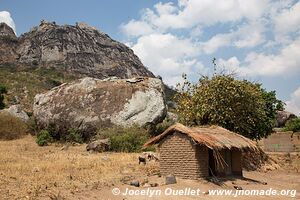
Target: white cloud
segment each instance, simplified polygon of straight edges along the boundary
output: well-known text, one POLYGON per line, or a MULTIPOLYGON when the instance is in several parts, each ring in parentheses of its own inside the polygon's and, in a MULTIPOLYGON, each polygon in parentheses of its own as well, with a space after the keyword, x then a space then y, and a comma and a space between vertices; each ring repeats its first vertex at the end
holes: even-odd
POLYGON ((253 0, 249 1, 239 0, 229 0, 225 1, 211 0, 178 0, 178 3, 157 3, 151 9, 147 8, 143 10, 139 19, 131 20, 128 23, 121 26, 122 31, 130 38, 128 42, 145 65, 149 67, 155 74, 160 75, 169 83, 174 83, 182 73, 196 74, 194 70, 198 70, 208 71, 199 60, 204 56, 208 56, 210 60, 214 53, 221 57, 217 63, 232 72, 235 72, 243 76, 273 76, 292 75, 299 74, 300 70, 300 2, 292 0, 279 1, 263 0, 253 0), (237 55, 230 55, 230 52, 226 52, 227 59, 222 58, 223 52, 221 51, 223 47, 231 47, 237 55), (198 66, 193 69, 192 65, 198 66))
POLYGON ((286 110, 291 112, 294 113, 299 116, 300 114, 300 85, 292 94, 290 98, 290 100, 286 101, 286 110))
POLYGON ((169 28, 173 29, 182 28, 189 28, 200 25, 208 26, 217 23, 230 22, 234 22, 242 20, 244 18, 251 20, 258 19, 265 13, 265 11, 269 6, 269 0, 251 0, 253 1, 233 0, 221 1, 215 0, 179 0, 178 5, 173 5, 175 4, 169 2, 164 4, 160 2, 159 4, 154 5, 154 9, 145 9, 142 15, 141 20, 153 25, 159 29, 164 29, 169 28))
POLYGON ((230 58, 227 60, 220 59, 220 64, 226 68, 232 69, 234 65, 234 70, 238 73, 244 76, 244 75, 257 76, 255 75, 268 76, 277 76, 292 75, 296 74, 300 72, 300 37, 299 37, 288 45, 281 48, 278 54, 269 54, 252 52, 248 54, 243 62, 239 61, 237 62, 238 59, 235 57, 230 58), (234 59, 236 62, 232 62, 234 59), (230 65, 235 64, 232 66, 230 65))
MULTIPOLYGON (((153 27, 157 30, 161 30, 166 31, 170 29, 180 29, 193 28, 199 26, 209 26, 213 25, 217 23, 236 22, 240 21, 244 19, 252 20, 259 19, 264 14, 266 9, 268 8, 269 0, 253 0, 249 1, 239 0, 229 0, 225 1, 213 0, 180 0, 177 6, 170 2, 164 4, 160 2, 154 6, 154 9, 145 9, 139 22, 140 22, 141 27, 146 23, 153 27)), ((126 33, 132 30, 132 35, 136 34, 134 30, 129 28, 133 25, 133 21, 130 21, 129 23, 122 26, 126 33), (128 28, 125 26, 129 26, 128 28)), ((134 21, 136 26, 138 21, 134 21)))
POLYGON ((121 30, 128 36, 140 36, 149 34, 154 32, 154 31, 151 26, 147 23, 143 21, 130 20, 126 25, 121 25, 121 30))
POLYGON ((202 44, 203 51, 208 54, 214 53, 216 51, 222 47, 231 46, 233 46, 239 48, 245 48, 257 46, 265 41, 265 37, 263 36, 265 29, 262 22, 257 20, 258 21, 254 21, 244 24, 237 28, 237 30, 233 31, 233 29, 230 33, 226 33, 218 34, 214 36, 209 40, 203 43, 202 44))
POLYGON ((183 73, 191 75, 197 72, 199 72, 203 69, 203 65, 198 61, 194 58, 197 54, 198 50, 189 39, 180 39, 175 36, 171 34, 150 34, 150 35, 139 37, 137 43, 131 47, 134 51, 148 68, 156 75, 161 75, 166 83, 170 85, 174 85, 179 82, 183 73))
POLYGON ((291 32, 299 31, 300 29, 300 2, 296 2, 292 7, 281 10, 275 18, 274 20, 275 22, 275 29, 278 34, 287 34, 291 32))
POLYGON ((177 7, 172 4, 174 3, 170 2, 164 4, 160 2, 154 6, 158 14, 158 15, 163 16, 161 15, 166 15, 173 14, 176 10, 177 12, 177 7))
POLYGON ((240 67, 240 62, 238 58, 234 56, 235 57, 232 57, 226 60, 222 59, 222 58, 217 60, 217 66, 223 70, 223 69, 227 71, 225 72, 231 73, 235 73, 233 74, 237 73, 239 75, 243 75, 244 77, 245 73, 243 72, 242 71, 240 67))
POLYGON ((248 64, 247 67, 251 72, 252 74, 256 74, 266 76, 273 76, 288 75, 298 73, 300 72, 300 37, 299 37, 294 41, 292 41, 289 45, 282 47, 278 54, 271 54, 267 55, 263 53, 254 53, 256 52, 251 53, 247 56, 245 60, 248 64))
POLYGON ((202 47, 204 52, 208 54, 214 53, 216 51, 221 47, 228 46, 232 43, 231 42, 233 35, 232 33, 228 33, 226 34, 218 34, 214 36, 209 40, 204 43, 202 43, 202 47))
POLYGON ((233 40, 234 46, 239 47, 237 48, 254 47, 264 42, 265 40, 264 33, 266 30, 265 31, 265 26, 263 22, 258 20, 256 21, 252 21, 247 24, 245 24, 238 29, 237 32, 233 33, 235 34, 235 39, 233 40))
POLYGON ((0 22, 4 22, 5 23, 13 29, 16 34, 16 29, 15 24, 9 12, 7 11, 0 11, 0 22))

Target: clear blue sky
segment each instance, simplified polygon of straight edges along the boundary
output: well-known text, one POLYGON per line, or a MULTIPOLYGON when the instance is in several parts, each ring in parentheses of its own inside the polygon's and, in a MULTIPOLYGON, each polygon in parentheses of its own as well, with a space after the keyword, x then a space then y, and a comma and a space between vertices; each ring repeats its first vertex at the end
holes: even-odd
POLYGON ((213 0, 209 1, 195 0, 162 1, 154 0, 117 0, 101 1, 91 0, 87 1, 55 0, 50 1, 32 0, 23 1, 9 0, 0 0, 0 17, 1 22, 7 20, 7 15, 1 11, 8 11, 15 25, 16 33, 19 35, 30 30, 31 27, 38 25, 41 19, 54 21, 58 24, 75 24, 75 22, 85 22, 109 34, 112 38, 125 43, 132 48, 146 66, 157 75, 161 75, 168 84, 173 85, 179 81, 182 73, 187 73, 191 79, 196 80, 199 74, 212 74, 211 59, 216 56, 218 65, 227 70, 236 72, 238 76, 263 83, 263 86, 269 90, 276 90, 279 98, 287 102, 289 110, 300 114, 300 0, 275 1, 267 0, 255 0, 239 2, 235 0, 223 1, 213 0))

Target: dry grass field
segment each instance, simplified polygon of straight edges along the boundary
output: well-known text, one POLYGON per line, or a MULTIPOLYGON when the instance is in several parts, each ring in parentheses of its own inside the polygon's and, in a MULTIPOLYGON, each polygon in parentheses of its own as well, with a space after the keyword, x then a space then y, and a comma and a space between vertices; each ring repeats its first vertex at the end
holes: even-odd
POLYGON ((66 150, 62 150, 62 145, 39 147, 35 142, 35 138, 31 136, 27 136, 24 138, 11 141, 0 141, 0 199, 48 199, 57 197, 66 190, 72 194, 78 192, 83 189, 96 189, 100 187, 108 187, 113 185, 119 183, 121 179, 127 176, 140 176, 156 168, 155 164, 143 166, 138 164, 137 160, 138 154, 114 153, 106 153, 100 154, 88 153, 85 149, 85 145, 71 146, 66 150))
MULTIPOLYGON (((161 189, 168 187, 180 189, 187 187, 194 188, 200 188, 205 191, 212 189, 233 189, 234 183, 246 189, 297 189, 298 193, 293 199, 299 199, 300 181, 300 174, 298 170, 300 167, 300 156, 296 155, 287 162, 285 155, 280 157, 281 162, 289 163, 289 168, 283 168, 279 170, 264 172, 244 172, 244 176, 252 180, 262 181, 268 183, 265 185, 254 181, 236 180, 227 180, 221 185, 217 185, 207 181, 195 181, 178 179, 178 183, 171 186, 163 185, 164 181, 163 177, 152 175, 158 172, 158 163, 151 162, 146 165, 139 165, 137 161, 138 154, 132 153, 99 153, 101 154, 88 153, 85 149, 85 145, 70 146, 67 150, 62 150, 62 145, 58 144, 44 147, 39 147, 35 142, 35 138, 31 136, 27 136, 21 139, 9 141, 0 141, 0 199, 51 199, 55 200, 68 199, 80 199, 115 200, 124 199, 128 200, 139 199, 148 199, 147 197, 135 196, 115 196, 111 193, 112 188, 118 187, 125 192, 126 188, 137 189, 136 187, 125 185, 123 181, 135 179, 142 180, 146 179, 150 182, 159 183, 159 187, 154 188, 161 189)), ((203 196, 199 197, 172 197, 172 199, 233 199, 229 196, 203 196)), ((254 197, 244 196, 237 199, 291 199, 291 197, 282 196, 272 197, 254 197)), ((162 199, 169 200, 171 196, 159 196, 151 199, 162 199)), ((272 156, 276 159, 276 155, 272 156)), ((146 189, 142 187, 139 189, 146 189)))

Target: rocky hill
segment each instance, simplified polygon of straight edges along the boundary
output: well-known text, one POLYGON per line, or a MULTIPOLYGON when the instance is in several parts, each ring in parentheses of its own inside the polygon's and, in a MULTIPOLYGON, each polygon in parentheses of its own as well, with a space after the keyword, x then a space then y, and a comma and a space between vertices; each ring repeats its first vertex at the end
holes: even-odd
MULTIPOLYGON (((34 27, 28 32, 17 37, 12 29, 6 23, 0 23, 0 85, 6 86, 8 90, 8 94, 6 96, 5 103, 8 107, 15 104, 21 104, 27 112, 32 112, 33 99, 36 94, 45 92, 58 85, 75 80, 79 78, 88 77, 103 79, 109 77, 127 78, 142 77, 155 77, 141 62, 131 49, 125 45, 112 39, 106 34, 84 23, 78 23, 74 26, 70 25, 58 25, 54 22, 47 22, 42 20, 39 26, 34 27)), ((165 93, 167 94, 174 92, 165 86, 165 93)))
POLYGON ((18 41, 16 36, 12 28, 11 28, 7 25, 4 23, 0 23, 0 64, 5 63, 14 63, 17 59, 18 55, 17 57, 16 49, 18 41))
POLYGON ((0 65, 8 65, 29 66, 32 68, 42 67, 47 68, 54 68, 59 70, 68 71, 81 76, 88 76, 102 79, 107 77, 114 76, 122 78, 129 78, 141 76, 154 77, 152 73, 145 68, 137 56, 125 45, 112 39, 106 34, 100 31, 95 28, 83 23, 77 23, 75 26, 69 25, 58 26, 55 22, 47 22, 42 20, 39 26, 33 28, 28 32, 23 34, 19 37, 16 37, 12 29, 4 23, 0 23, 0 65))

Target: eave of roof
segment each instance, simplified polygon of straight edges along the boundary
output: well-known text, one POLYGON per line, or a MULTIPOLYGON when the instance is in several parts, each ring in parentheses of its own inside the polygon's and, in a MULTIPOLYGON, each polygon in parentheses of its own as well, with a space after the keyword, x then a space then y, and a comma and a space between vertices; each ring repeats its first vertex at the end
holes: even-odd
POLYGON ((242 149, 257 149, 255 142, 243 136, 236 133, 230 131, 224 128, 217 126, 190 127, 185 126, 179 123, 176 123, 168 128, 168 129, 161 134, 151 139, 143 145, 146 147, 159 143, 164 138, 169 135, 175 133, 173 132, 178 132, 186 135, 192 139, 200 145, 204 145, 211 149, 216 150, 229 149, 233 148, 242 149))

